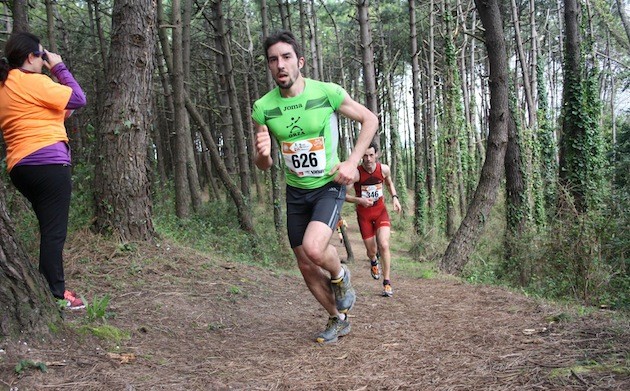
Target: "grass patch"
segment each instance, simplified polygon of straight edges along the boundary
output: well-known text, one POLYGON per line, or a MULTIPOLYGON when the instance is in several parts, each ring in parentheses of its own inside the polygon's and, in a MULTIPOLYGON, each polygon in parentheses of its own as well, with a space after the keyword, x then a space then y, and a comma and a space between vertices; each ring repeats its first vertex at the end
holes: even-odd
POLYGON ((392 259, 392 269, 396 271, 399 275, 403 275, 410 278, 429 279, 437 277, 439 273, 434 262, 419 262, 407 257, 397 257, 392 259))
POLYGON ((117 344, 121 344, 122 342, 130 339, 130 335, 129 333, 118 328, 110 325, 103 325, 95 326, 86 325, 79 327, 78 332, 84 334, 91 334, 101 339, 110 343, 117 344))
POLYGON ((41 362, 35 362, 31 360, 25 359, 21 360, 20 360, 14 369, 15 373, 19 375, 23 374, 24 371, 31 368, 35 369, 39 369, 42 372, 47 372, 47 367, 45 363, 41 362))
POLYGON ((91 304, 86 305, 86 315, 87 321, 91 323, 99 321, 104 322, 113 315, 112 313, 107 310, 110 300, 110 295, 106 295, 102 297, 93 297, 91 304))
POLYGON ((581 364, 577 364, 571 367, 565 368, 557 368, 552 370, 549 375, 551 379, 568 378, 572 376, 597 372, 612 373, 623 375, 630 375, 630 368, 627 363, 623 364, 604 364, 593 361, 592 362, 581 364))

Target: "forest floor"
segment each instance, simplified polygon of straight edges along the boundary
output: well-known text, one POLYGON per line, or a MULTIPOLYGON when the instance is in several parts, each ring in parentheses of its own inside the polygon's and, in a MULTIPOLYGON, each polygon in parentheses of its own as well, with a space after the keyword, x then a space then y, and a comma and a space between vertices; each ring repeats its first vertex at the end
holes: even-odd
MULTIPOLYGON (((66 326, 51 340, 0 341, 0 390, 430 390, 630 390, 630 324, 627 317, 609 310, 575 311, 566 306, 546 303, 502 288, 467 284, 456 279, 440 276, 429 279, 409 277, 393 266, 394 298, 381 297, 381 282, 371 279, 362 243, 352 220, 348 229, 356 259, 349 264, 359 299, 351 312, 352 332, 332 345, 317 345, 313 337, 324 328, 328 317, 308 291, 296 268, 284 272, 245 265, 165 243, 118 246, 85 232, 73 235, 66 247, 66 269, 68 285, 89 299, 110 296, 108 311, 114 315, 105 320, 88 320, 87 311, 65 312, 66 326), (46 371, 33 367, 44 362, 46 371)), ((334 234, 332 241, 344 258, 346 251, 334 234)), ((393 259, 401 254, 394 248, 393 259)))

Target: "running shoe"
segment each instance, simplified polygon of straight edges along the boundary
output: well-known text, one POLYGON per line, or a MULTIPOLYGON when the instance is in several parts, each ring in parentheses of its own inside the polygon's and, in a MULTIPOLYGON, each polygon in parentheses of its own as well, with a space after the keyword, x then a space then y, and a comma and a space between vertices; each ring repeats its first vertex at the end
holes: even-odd
POLYGON ((380 265, 377 258, 377 260, 369 261, 371 262, 371 266, 370 273, 372 278, 376 280, 380 279, 380 265))
POLYGON ((356 294, 354 289, 352 288, 350 280, 350 272, 346 264, 341 264, 341 266, 345 272, 343 278, 335 279, 331 279, 331 284, 332 288, 335 298, 337 308, 339 312, 343 313, 347 313, 353 306, 356 300, 356 294))
POLYGON ((383 287, 382 297, 392 297, 393 295, 393 290, 390 284, 385 284, 383 287))
POLYGON ((72 310, 77 310, 85 308, 85 305, 75 292, 68 290, 64 291, 64 299, 60 301, 65 303, 61 303, 64 308, 72 310))
POLYGON ((351 331, 351 327, 350 323, 347 318, 343 320, 336 316, 330 316, 327 323, 326 329, 317 336, 316 341, 317 342, 322 344, 333 343, 337 341, 339 337, 347 335, 351 331))

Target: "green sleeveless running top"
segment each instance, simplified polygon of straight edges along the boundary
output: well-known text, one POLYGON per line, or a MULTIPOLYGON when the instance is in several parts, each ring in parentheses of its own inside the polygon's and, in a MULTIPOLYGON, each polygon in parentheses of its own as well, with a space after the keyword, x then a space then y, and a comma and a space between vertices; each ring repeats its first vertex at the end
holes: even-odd
POLYGON ((252 118, 259 124, 265 125, 278 141, 283 159, 287 185, 303 189, 313 189, 318 188, 333 180, 329 174, 330 170, 340 161, 337 152, 339 137, 338 122, 336 112, 346 95, 346 91, 339 85, 305 78, 305 87, 303 92, 295 97, 283 98, 277 86, 253 104, 252 118))

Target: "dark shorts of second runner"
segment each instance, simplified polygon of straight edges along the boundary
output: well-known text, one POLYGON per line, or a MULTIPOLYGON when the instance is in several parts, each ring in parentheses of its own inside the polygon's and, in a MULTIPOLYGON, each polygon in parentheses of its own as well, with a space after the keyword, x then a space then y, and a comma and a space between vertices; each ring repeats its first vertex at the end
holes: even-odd
POLYGON ((319 221, 328 225, 333 231, 336 227, 345 198, 346 192, 346 187, 335 182, 331 182, 321 187, 314 189, 301 189, 287 185, 286 190, 287 216, 287 228, 289 240, 292 249, 302 245, 303 238, 308 224, 312 221, 319 221))

